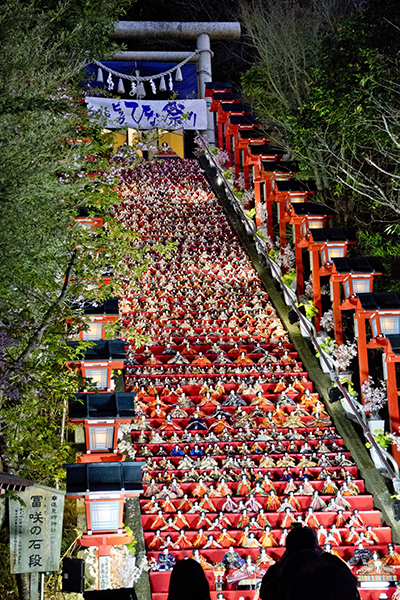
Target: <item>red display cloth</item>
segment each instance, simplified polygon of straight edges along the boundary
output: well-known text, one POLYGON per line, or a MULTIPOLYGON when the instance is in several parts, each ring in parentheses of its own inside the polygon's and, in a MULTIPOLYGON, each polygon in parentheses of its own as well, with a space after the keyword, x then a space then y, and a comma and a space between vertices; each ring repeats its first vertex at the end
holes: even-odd
MULTIPOLYGON (((127 303, 123 309, 125 325, 151 336, 150 352, 156 357, 157 366, 146 365, 148 355, 144 345, 138 349, 127 341, 127 353, 140 364, 128 365, 125 374, 127 391, 154 384, 153 390, 139 393, 138 400, 144 408, 151 428, 156 431, 163 430, 168 440, 175 428, 164 429, 163 419, 150 418, 156 394, 167 404, 167 414, 176 405, 177 397, 171 393, 163 395, 164 385, 177 387, 183 381, 182 390, 195 405, 201 403, 200 390, 205 381, 223 385, 224 394, 217 399, 221 404, 231 390, 237 391, 240 383, 250 386, 268 377, 271 381, 261 384, 263 395, 275 405, 278 400, 277 383, 282 376, 286 387, 297 377, 312 394, 315 402, 319 399, 306 372, 287 371, 274 373, 277 366, 285 370, 284 349, 288 349, 290 358, 299 359, 291 343, 268 343, 278 339, 271 319, 277 318, 267 306, 267 296, 255 272, 193 161, 178 161, 167 169, 162 165, 142 164, 134 170, 126 169, 123 176, 140 191, 116 209, 123 223, 141 231, 141 239, 146 242, 176 240, 177 248, 168 260, 157 254, 151 255, 149 269, 142 279, 139 290, 125 282, 127 303), (215 342, 233 362, 243 350, 254 364, 249 367, 226 366, 227 373, 210 372, 221 367, 215 363, 199 368, 192 364, 199 352, 212 362, 216 359, 215 342), (169 364, 172 355, 162 353, 171 339, 178 345, 174 346, 191 364, 169 364), (254 351, 257 344, 278 360, 271 365, 257 363, 264 354, 254 351), (156 175, 162 178, 151 189, 151 202, 146 187, 156 175), (257 309, 250 313, 250 307, 258 303, 257 309), (192 328, 186 337, 187 327, 192 328)), ((357 508, 365 525, 371 525, 380 543, 372 548, 383 554, 391 538, 390 529, 382 526, 379 512, 373 509, 372 496, 365 492, 364 482, 358 478, 356 465, 345 466, 345 472, 352 477, 360 492, 358 496, 344 496, 352 510, 357 508)), ((180 457, 169 457, 176 442, 138 444, 140 431, 132 431, 132 440, 139 456, 144 447, 154 454, 165 452, 174 469, 162 470, 162 456, 155 456, 146 475, 168 480, 175 476, 180 480, 188 471, 179 467, 180 457)), ((257 471, 269 473, 278 497, 282 500, 287 482, 280 479, 288 471, 298 487, 299 467, 248 468, 251 477, 257 471)), ((345 459, 352 459, 340 439, 329 439, 328 424, 320 422, 321 438, 306 441, 318 457, 335 461, 336 452, 317 452, 320 439, 330 449, 333 442, 342 449, 345 459)), ((150 572, 153 600, 167 600, 170 572, 150 572)), ((220 470, 227 457, 223 450, 232 445, 234 457, 243 458, 242 441, 224 442, 217 442, 221 452, 214 457, 220 470)), ((253 600, 254 591, 236 590, 224 581, 223 593, 226 600, 253 600)), ((147 548, 154 538, 155 513, 143 513, 141 519, 147 548)), ((283 513, 265 511, 274 539, 280 543, 283 513)), ((321 493, 325 482, 317 479, 323 468, 309 467, 310 483, 326 503, 333 497, 321 493)), ((240 513, 224 513, 230 520, 229 533, 238 545, 242 531, 239 527, 240 513)), ((192 543, 197 535, 199 514, 186 512, 184 516, 188 523, 187 538, 192 543)), ((194 431, 190 441, 179 442, 178 446, 193 449, 196 435, 203 450, 215 443, 203 441, 208 432, 194 431)), ((314 431, 311 401, 307 416, 300 416, 303 426, 297 430, 307 438, 314 431)), ((337 518, 337 512, 314 511, 319 523, 329 529, 337 518)), ((221 561, 226 549, 200 549, 200 553, 213 564, 221 561)), ((185 409, 188 418, 172 419, 181 436, 195 408, 185 409)), ((290 455, 296 464, 311 452, 298 452, 305 442, 299 440, 290 455)), ((251 440, 244 443, 250 449, 262 425, 262 417, 255 417, 251 440)), ((343 545, 334 549, 347 561, 352 555, 355 547, 343 545)), ((247 414, 251 413, 254 393, 240 395, 246 403, 242 410, 247 414)), ((259 548, 236 548, 240 555, 258 558, 259 548)), ((215 423, 211 403, 203 410, 208 428, 215 423)), ((192 500, 196 483, 180 483, 181 490, 192 500)), ((303 515, 311 500, 311 496, 295 496, 303 515)), ((236 503, 249 498, 237 495, 238 482, 227 482, 236 503)), ((362 590, 361 595, 364 600, 378 600, 380 592, 362 590)), ((195 469, 208 485, 219 483, 210 481, 210 469, 195 469)), ((170 551, 178 560, 192 555, 192 549, 170 551)), ((285 550, 282 546, 266 550, 277 561, 285 550)), ((220 511, 227 498, 212 498, 215 511, 220 511)), ((182 498, 170 500, 175 512, 165 513, 163 517, 174 516, 182 498)), ((301 400, 302 392, 298 390, 287 394, 298 404, 301 400)), ((291 431, 283 423, 274 429, 285 436, 291 431)), ((163 531, 162 536, 170 535, 173 541, 178 540, 179 532, 163 531)), ((339 465, 325 467, 328 473, 341 473, 339 465)), ((257 466, 263 455, 246 454, 257 466)), ((258 494, 254 499, 265 508, 267 498, 258 494)), ((235 407, 223 407, 234 420, 237 412, 235 407)), ((282 410, 288 416, 296 407, 287 403, 282 410)), ((209 569, 206 575, 213 590, 214 575, 209 569)), ((149 551, 147 557, 157 559, 159 551, 149 551)), ((284 454, 270 452, 276 463, 284 454)), ((150 500, 142 495, 140 502, 142 509, 150 500)), ((219 537, 220 530, 211 530, 204 533, 219 537)), ((226 467, 229 472, 239 474, 242 469, 226 467)), ((289 450, 290 440, 281 440, 283 447, 289 450)), ((207 518, 213 520, 217 512, 207 512, 207 518)), ((343 515, 347 522, 352 512, 344 511, 343 515)), ((257 442, 262 451, 268 445, 264 442, 257 442)), ((344 539, 346 530, 342 527, 338 529, 344 539)), ((344 480, 334 480, 339 487, 344 480)), ((257 540, 263 532, 255 531, 257 540)), ((211 598, 215 600, 217 593, 212 591, 211 598)), ((170 484, 159 483, 160 489, 170 484)))

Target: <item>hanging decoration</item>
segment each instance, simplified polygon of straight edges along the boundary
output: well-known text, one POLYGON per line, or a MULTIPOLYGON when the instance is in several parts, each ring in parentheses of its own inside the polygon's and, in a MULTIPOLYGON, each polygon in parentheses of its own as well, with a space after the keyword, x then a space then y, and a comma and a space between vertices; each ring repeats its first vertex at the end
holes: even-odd
POLYGON ((180 82, 184 80, 183 79, 181 69, 178 64, 178 66, 175 72, 175 80, 176 82, 180 82))
POLYGON ((111 73, 110 72, 107 79, 108 89, 110 91, 114 89, 114 84, 111 73))
POLYGON ((118 72, 95 60, 92 60, 92 63, 98 66, 97 78, 97 82, 103 83, 103 71, 108 74, 107 82, 109 90, 113 90, 115 85, 112 76, 118 78, 118 93, 124 93, 125 91, 123 80, 131 82, 131 89, 128 95, 144 98, 146 94, 144 83, 149 82, 153 95, 157 92, 155 81, 159 79, 159 91, 166 91, 167 89, 165 77, 168 77, 168 89, 173 92, 173 73, 175 82, 181 82, 183 79, 181 68, 195 56, 199 53, 197 49, 191 54, 185 60, 167 71, 150 76, 141 77, 138 70, 135 71, 135 75, 130 75, 118 72))
POLYGON ((129 91, 129 95, 133 97, 134 96, 136 95, 137 91, 137 86, 135 82, 133 80, 131 83, 131 90, 129 91))

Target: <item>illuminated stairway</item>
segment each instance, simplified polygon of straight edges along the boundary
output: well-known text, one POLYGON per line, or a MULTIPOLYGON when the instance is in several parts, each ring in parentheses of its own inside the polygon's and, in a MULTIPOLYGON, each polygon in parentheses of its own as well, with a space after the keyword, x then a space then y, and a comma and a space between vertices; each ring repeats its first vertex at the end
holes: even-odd
MULTIPOLYGON (((172 545, 167 552, 177 560, 193 555, 200 528, 204 530, 205 542, 198 547, 212 591, 215 576, 210 566, 220 563, 231 544, 241 557, 251 556, 264 570, 282 555, 282 527, 293 519, 278 510, 284 498, 294 505, 293 518, 305 520, 311 502, 315 506, 314 517, 327 530, 319 534, 333 540, 338 533, 331 526, 337 522, 342 543, 332 549, 347 561, 357 546, 347 541, 352 511, 357 508, 364 528, 358 522, 352 541, 377 536, 378 542, 363 547, 378 549, 382 557, 391 538, 390 529, 381 525, 380 513, 373 508, 372 496, 365 493, 364 482, 358 477, 357 468, 331 424, 274 311, 258 277, 203 176, 196 161, 170 161, 148 163, 124 174, 125 183, 134 190, 128 201, 118 207, 120 220, 140 233, 142 243, 176 241, 177 247, 168 260, 155 252, 137 290, 127 283, 123 301, 125 325, 152 337, 148 346, 129 346, 130 362, 125 372, 126 391, 138 390, 137 414, 131 437, 138 456, 147 461, 144 471, 145 493, 141 499, 143 529, 149 559, 158 560, 168 534, 172 545), (267 559, 260 558, 259 539, 272 539, 272 547, 265 541, 267 559), (244 522, 251 519, 251 528, 243 547, 244 522), (224 548, 213 547, 222 534, 224 548), (230 493, 236 506, 225 505, 230 493), (207 513, 199 524, 201 505, 207 513), (334 503, 330 511, 317 507, 334 503), (335 495, 338 488, 344 492, 342 497, 335 495), (346 495, 354 487, 357 495, 346 495), (221 522, 214 522, 221 510, 221 522), (342 514, 336 509, 349 506, 342 514), (247 514, 240 506, 247 504, 247 514), (308 494, 317 491, 316 499, 308 494)), ((166 600, 170 572, 157 568, 149 573, 154 600, 166 600)), ((237 583, 226 583, 235 569, 226 570, 222 592, 229 600, 254 598, 254 590, 235 590, 237 583)), ((382 591, 361 590, 362 598, 377 599, 382 591)))

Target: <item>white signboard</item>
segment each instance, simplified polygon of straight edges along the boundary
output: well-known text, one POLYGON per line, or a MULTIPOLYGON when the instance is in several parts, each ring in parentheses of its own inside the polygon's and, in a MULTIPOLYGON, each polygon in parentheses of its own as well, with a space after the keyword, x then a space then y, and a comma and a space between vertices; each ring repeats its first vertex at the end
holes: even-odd
POLYGON ((165 101, 127 100, 121 100, 108 98, 86 97, 89 114, 97 112, 107 119, 106 127, 127 127, 135 129, 146 129, 159 128, 170 130, 182 128, 190 130, 196 129, 203 130, 207 129, 207 109, 205 100, 169 100, 165 101))
POLYGON ((40 486, 33 486, 28 488, 23 492, 18 492, 18 496, 23 500, 25 506, 15 499, 10 499, 9 504, 10 539, 10 550, 11 574, 55 571, 59 570, 64 503, 65 492, 40 486))
POLYGON ((111 588, 111 573, 110 560, 110 556, 99 556, 98 562, 99 566, 99 570, 98 583, 99 590, 105 590, 111 588))

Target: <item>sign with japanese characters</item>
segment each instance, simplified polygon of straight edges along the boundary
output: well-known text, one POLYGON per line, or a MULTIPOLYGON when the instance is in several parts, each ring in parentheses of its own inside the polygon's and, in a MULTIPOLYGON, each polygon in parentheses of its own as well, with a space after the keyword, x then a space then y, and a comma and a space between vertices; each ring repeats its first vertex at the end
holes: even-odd
POLYGON ((110 556, 99 556, 98 562, 99 566, 98 585, 99 590, 105 590, 111 588, 111 573, 110 560, 110 556))
POLYGON ((28 488, 23 492, 17 492, 23 503, 15 499, 10 499, 9 506, 11 574, 55 571, 59 569, 61 541, 65 492, 41 486, 33 486, 28 488))
POLYGON ((108 98, 86 97, 89 114, 97 113, 106 118, 106 127, 127 127, 135 129, 148 129, 159 128, 167 130, 173 130, 181 128, 191 130, 196 129, 204 131, 207 127, 207 109, 205 100, 175 100, 159 101, 133 100, 121 100, 108 98))

